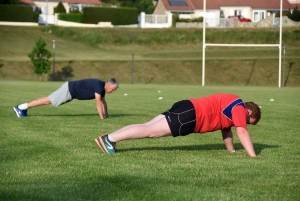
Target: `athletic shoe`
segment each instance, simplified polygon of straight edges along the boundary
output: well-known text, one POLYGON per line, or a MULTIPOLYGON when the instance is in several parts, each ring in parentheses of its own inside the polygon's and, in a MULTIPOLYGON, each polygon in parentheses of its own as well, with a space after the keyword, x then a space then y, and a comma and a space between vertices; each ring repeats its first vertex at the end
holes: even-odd
POLYGON ((27 110, 22 110, 17 107, 19 106, 15 106, 12 108, 18 117, 26 117, 27 115, 27 110))
POLYGON ((95 140, 94 138, 94 140, 96 144, 102 152, 106 153, 106 152, 102 147, 97 137, 95 140))
POLYGON ((107 153, 114 154, 116 150, 116 142, 112 142, 108 139, 108 135, 106 134, 101 136, 96 139, 95 140, 95 141, 97 145, 103 152, 107 153))

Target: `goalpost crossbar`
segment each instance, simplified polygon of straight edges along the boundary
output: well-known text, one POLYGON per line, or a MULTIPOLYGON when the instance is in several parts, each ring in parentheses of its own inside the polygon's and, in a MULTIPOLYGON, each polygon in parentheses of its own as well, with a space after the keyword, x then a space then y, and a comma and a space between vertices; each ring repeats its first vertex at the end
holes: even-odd
POLYGON ((278 47, 281 45, 279 44, 218 44, 206 43, 205 46, 209 46, 222 47, 222 46, 225 47, 278 47))

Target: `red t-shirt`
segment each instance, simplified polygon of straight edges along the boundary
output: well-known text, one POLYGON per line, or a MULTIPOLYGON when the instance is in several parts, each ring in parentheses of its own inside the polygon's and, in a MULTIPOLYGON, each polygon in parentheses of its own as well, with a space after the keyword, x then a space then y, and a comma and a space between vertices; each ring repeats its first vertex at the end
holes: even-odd
POLYGON ((217 94, 195 99, 190 99, 195 108, 196 114, 196 126, 194 132, 199 133, 212 132, 218 130, 223 130, 230 131, 232 126, 237 127, 242 127, 247 129, 246 118, 248 112, 242 100, 238 96, 230 94, 217 94))

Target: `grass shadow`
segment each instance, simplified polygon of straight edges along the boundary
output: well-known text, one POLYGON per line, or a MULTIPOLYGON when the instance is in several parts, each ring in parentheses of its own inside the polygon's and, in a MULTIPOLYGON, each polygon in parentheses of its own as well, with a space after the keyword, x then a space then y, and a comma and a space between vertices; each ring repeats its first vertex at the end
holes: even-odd
MULTIPOLYGON (((226 149, 225 145, 223 144, 207 144, 203 145, 197 145, 183 146, 163 147, 154 147, 152 146, 140 148, 132 148, 118 149, 118 152, 137 151, 136 150, 140 151, 151 150, 155 150, 174 151, 178 150, 187 151, 192 151, 211 150, 222 150, 226 149)), ((254 146, 256 153, 256 154, 260 154, 263 149, 278 148, 281 146, 279 145, 270 145, 258 143, 254 144, 254 146)), ((243 150, 243 146, 239 143, 235 143, 235 148, 238 152, 238 150, 243 150)))
POLYGON ((65 81, 69 80, 73 77, 74 77, 73 71, 74 71, 72 67, 71 66, 71 65, 73 61, 69 61, 68 65, 62 68, 61 71, 53 72, 53 73, 49 75, 49 80, 52 81, 65 81))
MULTIPOLYGON (((40 114, 33 115, 35 114, 31 115, 28 115, 28 117, 57 117, 63 116, 68 117, 75 117, 92 116, 99 116, 98 113, 94 113, 90 114, 48 114, 38 115, 40 114)), ((114 114, 110 115, 110 118, 115 118, 131 116, 146 116, 142 114, 131 114, 125 113, 127 114, 114 114)))
POLYGON ((248 86, 253 74, 253 70, 254 71, 257 60, 256 58, 253 63, 251 71, 247 80, 245 84, 245 86, 248 86))
POLYGON ((295 63, 291 61, 290 63, 289 61, 289 68, 288 73, 285 80, 284 85, 285 87, 287 83, 290 75, 291 70, 294 64, 295 63))

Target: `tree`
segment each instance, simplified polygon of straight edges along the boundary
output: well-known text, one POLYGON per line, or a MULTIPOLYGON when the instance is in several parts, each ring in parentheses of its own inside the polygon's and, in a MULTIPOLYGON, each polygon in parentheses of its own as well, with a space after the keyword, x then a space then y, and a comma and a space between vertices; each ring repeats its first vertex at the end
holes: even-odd
POLYGON ((288 18, 294 21, 295 21, 299 22, 300 20, 300 9, 299 11, 297 4, 291 13, 290 9, 289 12, 287 14, 288 18))
POLYGON ((154 6, 152 0, 124 0, 126 1, 122 1, 121 6, 124 7, 134 7, 138 9, 139 13, 141 12, 145 12, 147 14, 152 14, 154 9, 154 6))
POLYGON ((56 7, 54 9, 54 13, 66 13, 66 10, 64 6, 61 1, 60 1, 56 7))
POLYGON ((31 52, 31 53, 28 54, 28 56, 33 64, 33 66, 35 74, 41 75, 40 76, 40 81, 43 74, 44 73, 48 73, 51 67, 51 63, 48 59, 52 57, 52 53, 44 47, 46 47, 46 42, 42 39, 40 38, 36 43, 36 45, 31 52))

